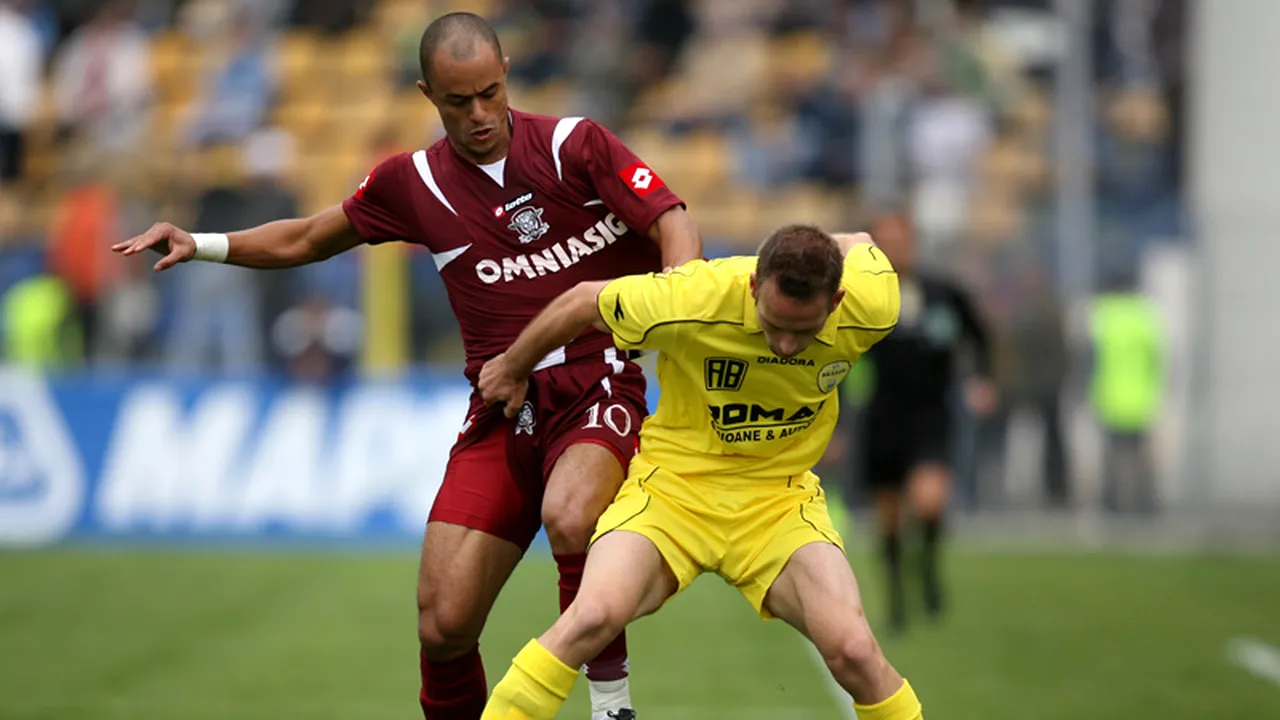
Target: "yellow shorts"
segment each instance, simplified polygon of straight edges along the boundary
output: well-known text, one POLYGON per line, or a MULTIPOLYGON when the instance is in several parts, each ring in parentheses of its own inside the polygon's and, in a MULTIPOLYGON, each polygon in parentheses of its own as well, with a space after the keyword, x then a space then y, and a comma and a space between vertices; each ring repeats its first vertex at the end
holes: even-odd
POLYGON ((614 501, 599 518, 593 542, 614 529, 635 532, 651 540, 676 576, 681 591, 703 572, 715 572, 739 590, 765 620, 773 617, 763 606, 767 592, 795 551, 809 543, 824 542, 843 548, 842 540, 832 523, 818 477, 812 473, 768 480, 699 476, 683 477, 633 457, 630 472, 614 501))

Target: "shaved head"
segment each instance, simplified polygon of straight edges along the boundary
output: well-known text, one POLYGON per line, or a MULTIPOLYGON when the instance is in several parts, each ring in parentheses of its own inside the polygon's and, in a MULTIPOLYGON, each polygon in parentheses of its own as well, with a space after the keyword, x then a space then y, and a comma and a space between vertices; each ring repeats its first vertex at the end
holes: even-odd
POLYGON ((500 42, 496 33, 489 23, 475 13, 455 12, 441 16, 431 23, 424 32, 420 44, 420 62, 423 80, 427 85, 431 85, 431 71, 437 55, 442 49, 448 52, 451 58, 459 61, 472 59, 482 47, 490 47, 499 59, 503 58, 500 42))

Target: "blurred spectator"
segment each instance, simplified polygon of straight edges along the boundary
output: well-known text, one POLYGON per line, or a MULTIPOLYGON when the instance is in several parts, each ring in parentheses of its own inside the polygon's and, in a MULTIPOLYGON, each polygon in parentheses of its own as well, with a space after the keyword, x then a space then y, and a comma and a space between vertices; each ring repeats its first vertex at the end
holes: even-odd
POLYGON ((122 364, 135 363, 147 359, 159 323, 161 299, 154 282, 150 266, 144 262, 123 262, 121 276, 103 294, 98 309, 98 329, 94 345, 88 349, 94 364, 122 364))
POLYGON ((101 6, 89 23, 77 30, 60 50, 55 62, 54 87, 59 117, 64 131, 87 135, 98 149, 117 153, 131 151, 145 131, 148 116, 151 79, 149 48, 146 35, 131 18, 134 7, 132 0, 112 0, 101 6))
POLYGON ((640 88, 651 85, 667 77, 681 58, 687 43, 697 28, 688 0, 650 0, 643 5, 634 35, 637 46, 632 54, 633 66, 632 74, 640 88))
POLYGON ((0 318, 4 331, 4 349, 3 358, 5 362, 37 370, 57 370, 77 364, 82 358, 82 335, 77 322, 74 302, 65 284, 55 275, 39 274, 18 282, 0 297, 0 318))
POLYGON ((322 296, 313 296, 282 314, 275 323, 272 334, 273 345, 276 352, 285 362, 289 374, 294 380, 310 384, 328 384, 349 375, 353 370, 361 349, 363 337, 363 323, 359 313, 349 308, 332 305, 322 296))
POLYGON ((796 117, 775 104, 760 104, 753 108, 746 123, 735 123, 730 135, 734 141, 733 148, 741 169, 738 179, 759 189, 779 187, 799 180, 812 163, 816 144, 808 142, 796 117))
POLYGON ((218 56, 228 58, 214 73, 207 84, 208 94, 198 104, 191 139, 198 145, 236 142, 244 139, 262 123, 273 98, 275 83, 270 63, 273 44, 262 19, 252 10, 246 7, 235 12, 224 35, 217 43, 224 46, 218 56))
POLYGON ((74 302, 78 321, 84 334, 83 346, 87 349, 95 346, 100 309, 99 304, 123 265, 110 253, 109 246, 121 238, 119 198, 106 173, 105 160, 86 147, 75 147, 68 154, 66 174, 66 190, 58 200, 48 244, 50 269, 66 283, 74 302))
POLYGON ((290 22, 293 26, 317 29, 325 33, 335 35, 350 29, 366 18, 373 4, 372 0, 294 0, 290 22))
POLYGON ((1154 512, 1157 506, 1156 478, 1149 443, 1150 430, 1157 419, 1165 388, 1165 352, 1158 310, 1150 300, 1136 290, 1132 278, 1118 274, 1108 280, 1106 291, 1095 298, 1091 319, 1091 330, 1094 353, 1091 384, 1092 409, 1106 433, 1102 500, 1104 509, 1113 512, 1154 512))
POLYGON ((21 13, 22 3, 17 0, 0 0, 0 187, 17 179, 21 171, 25 132, 39 107, 42 67, 42 51, 40 38, 32 22, 21 13))
POLYGON ((1040 465, 1046 505, 1057 510, 1067 507, 1070 501, 1069 470, 1067 459, 1061 397, 1068 370, 1068 352, 1063 308, 1042 268, 1027 260, 1016 269, 1016 289, 1005 310, 1003 343, 1008 349, 997 377, 1000 384, 999 403, 994 414, 982 424, 979 447, 979 481, 987 492, 979 492, 979 503, 998 500, 1002 494, 1011 419, 1021 413, 1033 416, 1042 430, 1040 465))
MULTIPOLYGON (((265 362, 263 337, 262 284, 270 278, 247 268, 200 262, 184 265, 175 301, 177 306, 176 325, 169 339, 167 358, 173 367, 186 371, 216 371, 242 373, 262 370, 265 362)), ((255 167, 257 144, 250 142, 240 151, 241 159, 237 164, 233 147, 217 148, 206 156, 210 162, 227 164, 213 169, 213 185, 198 198, 194 232, 220 232, 232 228, 250 227, 256 224, 249 216, 252 206, 248 199, 253 191, 237 187, 239 171, 255 167)))

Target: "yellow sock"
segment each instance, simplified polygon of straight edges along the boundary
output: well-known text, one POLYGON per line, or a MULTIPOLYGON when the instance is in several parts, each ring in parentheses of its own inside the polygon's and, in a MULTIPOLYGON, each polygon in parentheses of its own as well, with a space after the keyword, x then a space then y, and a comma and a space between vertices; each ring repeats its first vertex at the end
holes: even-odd
POLYGON ((890 697, 878 703, 868 706, 855 703, 854 708, 859 720, 923 720, 921 704, 908 682, 904 679, 902 686, 890 697))
POLYGON ((552 720, 569 694, 578 676, 578 671, 566 665, 535 640, 531 640, 516 656, 511 667, 501 681, 495 686, 480 720, 552 720))

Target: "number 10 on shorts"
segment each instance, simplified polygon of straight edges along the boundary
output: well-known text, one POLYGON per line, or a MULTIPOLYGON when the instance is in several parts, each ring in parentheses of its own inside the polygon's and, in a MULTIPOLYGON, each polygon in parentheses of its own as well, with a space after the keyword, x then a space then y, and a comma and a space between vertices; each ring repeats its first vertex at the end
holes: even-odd
POLYGON ((582 429, 591 429, 607 427, 621 437, 625 437, 630 434, 632 427, 631 415, 625 407, 620 404, 610 404, 596 403, 587 410, 587 422, 582 429))

